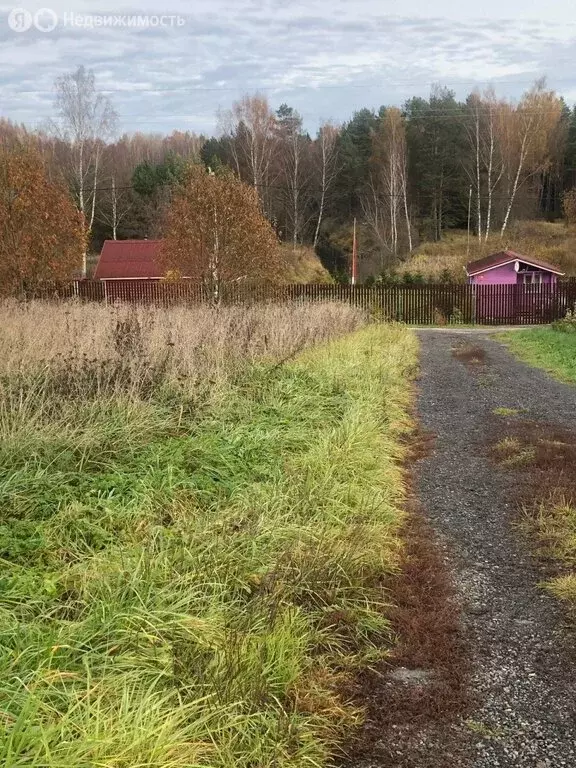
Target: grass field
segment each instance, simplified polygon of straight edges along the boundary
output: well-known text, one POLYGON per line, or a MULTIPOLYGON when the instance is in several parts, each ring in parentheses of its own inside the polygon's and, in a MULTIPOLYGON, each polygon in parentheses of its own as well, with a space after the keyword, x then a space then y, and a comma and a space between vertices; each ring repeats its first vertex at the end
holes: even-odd
POLYGON ((539 329, 533 329, 504 333, 499 336, 517 357, 532 365, 543 369, 562 381, 576 383, 576 333, 562 333, 546 327, 539 329))
POLYGON ((0 584, 0 763, 7 768, 121 768, 323 766, 343 733, 360 715, 339 695, 347 675, 386 653, 391 641, 382 576, 397 569, 404 494, 401 439, 409 427, 409 380, 416 366, 416 341, 407 328, 366 324, 362 314, 342 305, 244 310, 147 310, 39 305, 0 307, 0 340, 4 351, 0 366, 0 584))

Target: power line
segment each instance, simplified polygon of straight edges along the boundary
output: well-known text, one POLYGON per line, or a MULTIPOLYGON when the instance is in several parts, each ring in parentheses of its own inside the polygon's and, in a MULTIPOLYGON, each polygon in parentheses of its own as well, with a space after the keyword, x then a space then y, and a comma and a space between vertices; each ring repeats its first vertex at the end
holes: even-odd
MULTIPOLYGON (((156 86, 138 87, 133 84, 122 88, 98 88, 99 93, 127 93, 131 94, 146 93, 242 92, 246 86, 200 86, 170 87, 156 86)), ((498 79, 488 80, 429 80, 423 81, 423 79, 386 81, 386 85, 390 87, 412 85, 425 85, 431 88, 438 86, 475 86, 520 85, 533 84, 539 78, 533 78, 529 80, 502 80, 498 79)), ((251 92, 271 92, 297 90, 341 90, 352 89, 365 90, 382 88, 378 83, 370 84, 339 83, 314 85, 306 84, 286 84, 263 86, 250 86, 251 92)), ((16 87, 19 94, 55 94, 55 88, 33 89, 27 89, 16 87)), ((555 83, 574 83, 575 78, 559 78, 553 77, 555 83)))
MULTIPOLYGON (((131 184, 129 185, 111 186, 107 187, 101 186, 87 190, 88 194, 93 192, 116 191, 124 191, 128 190, 137 191, 135 185, 131 184)), ((264 190, 278 190, 294 192, 294 187, 289 185, 269 184, 262 184, 249 184, 249 186, 260 188, 264 190)), ((433 193, 421 193, 417 192, 415 195, 408 195, 409 198, 420 200, 428 200, 439 199, 440 196, 433 193)), ((487 201, 491 199, 493 201, 498 200, 509 201, 510 195, 481 194, 479 199, 487 201)), ((389 199, 404 199, 404 193, 389 193, 381 192, 378 197, 389 199)), ((299 193, 316 191, 321 193, 321 187, 306 185, 299 187, 295 190, 299 193)), ((576 168, 571 168, 564 171, 576 171, 576 168)), ((478 198, 474 192, 474 199, 478 198)))
MULTIPOLYGON (((492 109, 487 107, 479 109, 473 108, 464 105, 451 108, 440 109, 425 107, 421 113, 408 111, 410 114, 408 119, 413 119, 424 118, 429 115, 440 116, 453 117, 461 119, 474 119, 477 113, 484 115, 496 115, 499 107, 492 109)), ((131 122, 138 124, 153 124, 157 122, 165 123, 167 120, 180 119, 186 119, 193 120, 197 118, 193 115, 185 113, 171 113, 160 116, 152 116, 157 119, 135 120, 131 122)), ((535 115, 558 114, 558 110, 552 109, 524 109, 520 108, 514 112, 520 115, 535 115)), ((128 117, 144 117, 143 113, 118 113, 121 119, 128 117)), ((43 123, 36 123, 37 128, 41 127, 43 123)), ((59 122, 62 118, 52 119, 59 122)), ((376 119, 380 119, 378 115, 374 114, 376 119)))

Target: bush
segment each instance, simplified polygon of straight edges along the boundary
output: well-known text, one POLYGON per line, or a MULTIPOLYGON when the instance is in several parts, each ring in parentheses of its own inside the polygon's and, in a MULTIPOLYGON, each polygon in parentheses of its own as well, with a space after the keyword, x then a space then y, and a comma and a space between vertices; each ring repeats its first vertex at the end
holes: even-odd
POLYGON ((576 302, 573 308, 567 310, 565 317, 552 323, 552 326, 554 330, 566 333, 576 333, 576 302))
POLYGON ((448 268, 444 268, 440 273, 439 278, 439 282, 443 284, 451 284, 454 282, 452 274, 448 268))

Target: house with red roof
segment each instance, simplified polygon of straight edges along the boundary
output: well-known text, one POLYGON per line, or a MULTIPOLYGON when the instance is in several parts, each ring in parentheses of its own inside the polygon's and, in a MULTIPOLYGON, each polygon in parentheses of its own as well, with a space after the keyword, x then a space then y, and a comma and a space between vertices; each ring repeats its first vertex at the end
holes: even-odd
POLYGON ((565 275, 558 267, 544 261, 520 254, 510 250, 505 250, 469 263, 466 268, 469 283, 476 285, 492 285, 496 284, 517 285, 543 285, 556 283, 558 277, 565 275))
POLYGON ((164 276, 165 270, 161 265, 159 257, 159 251, 162 241, 158 240, 105 240, 94 275, 94 280, 161 280, 164 276))

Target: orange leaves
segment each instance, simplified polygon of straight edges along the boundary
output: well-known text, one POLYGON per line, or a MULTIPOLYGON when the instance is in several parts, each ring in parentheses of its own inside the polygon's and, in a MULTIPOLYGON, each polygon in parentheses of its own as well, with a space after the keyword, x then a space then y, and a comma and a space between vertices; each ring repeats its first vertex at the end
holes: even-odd
POLYGON ((215 175, 207 173, 203 168, 192 166, 188 171, 185 181, 175 194, 167 216, 165 228, 165 241, 161 256, 167 270, 177 270, 184 276, 216 283, 232 280, 274 280, 280 276, 280 263, 278 242, 273 229, 262 213, 256 190, 240 181, 230 173, 215 175))
POLYGON ((21 147, 10 151, 0 147, 0 292, 6 294, 32 287, 42 281, 68 279, 80 264, 85 241, 85 231, 83 220, 70 199, 65 189, 48 178, 40 156, 33 149, 21 147))

